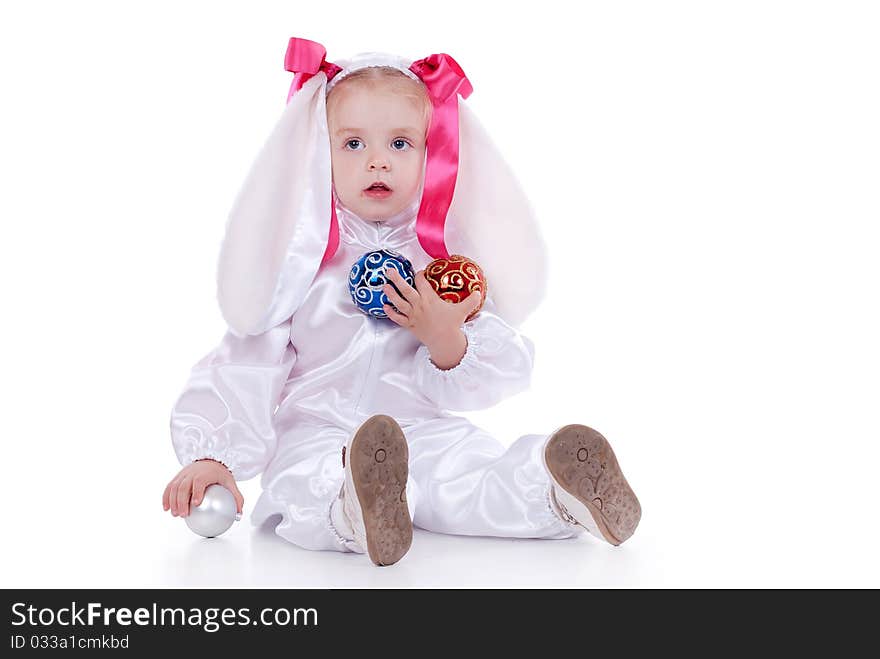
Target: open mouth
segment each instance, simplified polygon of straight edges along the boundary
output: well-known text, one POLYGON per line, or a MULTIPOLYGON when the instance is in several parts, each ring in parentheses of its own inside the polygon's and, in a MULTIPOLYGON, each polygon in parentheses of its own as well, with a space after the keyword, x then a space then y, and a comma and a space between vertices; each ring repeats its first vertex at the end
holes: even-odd
POLYGON ((386 184, 381 182, 376 182, 364 190, 365 195, 372 198, 385 198, 391 195, 392 191, 390 187, 386 184))

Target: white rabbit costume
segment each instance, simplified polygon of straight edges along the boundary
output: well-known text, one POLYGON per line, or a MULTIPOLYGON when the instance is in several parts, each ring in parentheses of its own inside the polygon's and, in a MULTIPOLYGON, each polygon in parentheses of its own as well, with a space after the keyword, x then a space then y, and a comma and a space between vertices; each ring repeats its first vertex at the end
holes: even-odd
POLYGON ((583 531, 556 513, 550 497, 551 480, 541 458, 547 435, 520 436, 509 448, 452 411, 480 410, 528 387, 535 353, 532 343, 514 328, 541 302, 546 268, 543 242, 529 204, 514 177, 463 100, 471 89, 459 66, 446 54, 417 61, 373 52, 331 65, 319 43, 291 38, 286 67, 297 73, 284 113, 255 161, 229 217, 218 270, 218 298, 229 329, 219 345, 196 364, 171 416, 172 444, 182 465, 207 457, 224 463, 239 481, 262 474, 262 493, 250 518, 256 526, 273 517, 278 535, 306 549, 362 551, 331 522, 331 509, 344 479, 341 451, 363 421, 377 413, 392 416, 404 431, 409 448, 408 502, 415 527, 451 534, 544 538, 568 538, 583 531), (429 133, 422 196, 408 208, 379 222, 362 220, 341 204, 333 191, 325 99, 329 89, 350 73, 366 66, 391 66, 426 84, 435 110, 429 133), (384 247, 404 254, 418 272, 436 257, 462 253, 480 263, 489 283, 489 294, 478 316, 463 325, 468 347, 459 365, 444 371, 432 364, 427 349, 412 333, 388 320, 366 316, 353 305, 346 283, 351 265, 366 252, 384 247), (437 175, 436 160, 451 157, 458 174, 448 181, 437 175), (448 149, 431 148, 443 128, 457 138, 448 149), (517 271, 527 262, 530 279, 517 278, 517 271), (430 191, 431 216, 424 212, 430 191))

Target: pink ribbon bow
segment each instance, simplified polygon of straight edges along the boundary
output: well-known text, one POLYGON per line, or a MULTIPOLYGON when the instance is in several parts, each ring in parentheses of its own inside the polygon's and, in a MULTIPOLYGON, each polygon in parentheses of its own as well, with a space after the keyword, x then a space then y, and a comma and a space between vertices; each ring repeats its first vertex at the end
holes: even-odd
POLYGON ((326 60, 326 48, 319 43, 305 39, 295 38, 290 38, 285 57, 285 70, 296 73, 288 95, 288 102, 293 94, 298 90, 312 77, 322 70, 326 75, 329 82, 342 68, 326 60))
POLYGON ((449 55, 441 53, 416 61, 409 68, 426 84, 433 107, 433 114, 426 141, 427 159, 423 192, 416 225, 419 241, 426 253, 435 258, 449 258, 444 238, 444 230, 447 212, 451 203, 457 178, 459 157, 459 128, 458 95, 467 98, 474 90, 459 64, 449 55))

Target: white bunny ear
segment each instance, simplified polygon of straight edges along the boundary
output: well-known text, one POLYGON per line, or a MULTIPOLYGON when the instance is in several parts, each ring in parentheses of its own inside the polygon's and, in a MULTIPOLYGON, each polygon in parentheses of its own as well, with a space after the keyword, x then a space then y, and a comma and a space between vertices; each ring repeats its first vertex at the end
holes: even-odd
POLYGON ((325 103, 326 75, 320 71, 292 96, 276 126, 258 155, 237 197, 229 216, 220 255, 217 279, 219 304, 224 318, 232 331, 240 335, 259 334, 288 318, 300 305, 317 272, 327 245, 331 219, 331 162, 325 103))
POLYGON ((471 110, 459 98, 459 166, 456 184, 445 227, 445 241, 450 254, 460 254, 476 261, 485 273, 489 290, 500 316, 516 327, 535 309, 544 297, 546 284, 547 262, 545 244, 531 205, 514 175, 471 110))

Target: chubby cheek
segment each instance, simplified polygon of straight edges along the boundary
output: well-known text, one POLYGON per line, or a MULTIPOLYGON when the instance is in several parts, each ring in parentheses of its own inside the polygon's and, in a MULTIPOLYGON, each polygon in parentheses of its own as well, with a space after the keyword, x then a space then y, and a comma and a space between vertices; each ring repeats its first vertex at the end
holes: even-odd
POLYGON ((415 171, 409 172, 405 184, 406 190, 408 194, 415 194, 418 190, 419 187, 422 182, 422 168, 420 167, 415 171))
POLYGON ((335 155, 331 155, 331 170, 332 176, 334 183, 339 184, 345 180, 344 167, 339 158, 338 159, 335 155))
POLYGON ((353 176, 352 167, 346 163, 335 159, 331 159, 331 169, 333 182, 338 194, 348 196, 351 190, 355 185, 356 177, 353 176))

